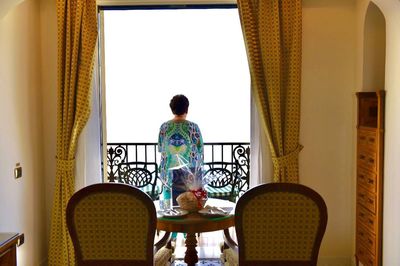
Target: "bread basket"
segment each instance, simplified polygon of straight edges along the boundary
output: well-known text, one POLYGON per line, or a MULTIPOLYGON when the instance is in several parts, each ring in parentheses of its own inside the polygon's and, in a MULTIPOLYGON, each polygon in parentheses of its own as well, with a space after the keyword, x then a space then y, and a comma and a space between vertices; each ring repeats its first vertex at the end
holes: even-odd
POLYGON ((193 192, 184 192, 177 197, 177 201, 181 209, 186 210, 190 212, 193 212, 199 210, 203 208, 207 200, 207 198, 203 198, 199 200, 196 197, 193 192))

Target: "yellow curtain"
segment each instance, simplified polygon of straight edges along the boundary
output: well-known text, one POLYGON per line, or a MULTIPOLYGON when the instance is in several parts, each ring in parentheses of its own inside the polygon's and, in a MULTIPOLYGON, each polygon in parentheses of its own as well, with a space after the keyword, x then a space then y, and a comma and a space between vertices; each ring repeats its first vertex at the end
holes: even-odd
POLYGON ((264 129, 267 133, 271 150, 274 169, 274 182, 298 182, 298 156, 302 147, 299 143, 301 73, 302 21, 302 0, 238 0, 239 12, 249 61, 252 85, 252 90, 263 124, 264 129))
POLYGON ((56 151, 57 155, 55 188, 52 212, 49 249, 49 265, 56 266, 75 265, 75 256, 72 244, 66 225, 66 208, 68 201, 74 192, 75 184, 75 154, 79 135, 89 118, 90 110, 91 86, 95 47, 97 39, 97 21, 96 0, 57 0, 58 49, 58 69, 57 136, 56 151))

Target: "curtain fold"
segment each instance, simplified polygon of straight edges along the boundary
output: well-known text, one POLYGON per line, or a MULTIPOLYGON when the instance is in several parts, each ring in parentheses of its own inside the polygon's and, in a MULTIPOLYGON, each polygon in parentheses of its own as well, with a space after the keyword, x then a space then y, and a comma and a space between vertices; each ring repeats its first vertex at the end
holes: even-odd
POLYGON ((302 20, 302 0, 238 0, 239 13, 249 62, 252 86, 252 92, 256 101, 263 127, 268 136, 274 170, 274 182, 292 182, 297 183, 299 179, 298 162, 299 151, 303 148, 299 143, 300 110, 301 74, 302 20))
POLYGON ((96 0, 57 0, 58 51, 58 75, 57 116, 56 173, 54 195, 51 220, 49 251, 49 265, 53 266, 66 265, 75 265, 75 256, 72 243, 66 225, 66 206, 75 189, 75 155, 78 138, 88 119, 90 112, 91 100, 91 86, 94 54, 97 38, 97 23, 96 0))

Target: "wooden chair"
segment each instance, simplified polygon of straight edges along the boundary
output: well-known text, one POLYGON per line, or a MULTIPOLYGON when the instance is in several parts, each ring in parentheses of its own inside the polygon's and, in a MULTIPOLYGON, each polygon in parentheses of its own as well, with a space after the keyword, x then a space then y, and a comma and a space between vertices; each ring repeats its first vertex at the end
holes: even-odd
POLYGON ((261 265, 274 266, 316 266, 320 246, 327 224, 327 210, 324 200, 317 192, 303 185, 287 183, 271 183, 258 186, 246 192, 239 199, 235 211, 235 228, 237 236, 237 246, 229 237, 224 240, 230 248, 224 250, 226 265, 255 266, 261 265))
POLYGON ((206 189, 208 193, 208 197, 222 199, 231 201, 235 202, 237 197, 239 193, 238 181, 240 181, 240 177, 238 172, 239 168, 236 163, 228 162, 211 162, 207 163, 204 163, 204 175, 207 176, 207 175, 214 176, 214 180, 206 185, 206 189))
POLYGON ((147 193, 153 200, 157 200, 159 198, 160 190, 157 184, 158 180, 158 167, 157 163, 145 162, 127 162, 118 164, 118 182, 131 185, 138 188, 143 191, 147 193))
POLYGON ((171 250, 163 247, 156 252, 153 244, 156 228, 156 212, 155 207, 150 197, 140 190, 129 185, 112 183, 103 183, 85 187, 74 194, 69 201, 67 207, 67 226, 71 236, 77 259, 77 265, 115 266, 136 265, 158 265, 163 266, 168 265, 172 254, 171 250))

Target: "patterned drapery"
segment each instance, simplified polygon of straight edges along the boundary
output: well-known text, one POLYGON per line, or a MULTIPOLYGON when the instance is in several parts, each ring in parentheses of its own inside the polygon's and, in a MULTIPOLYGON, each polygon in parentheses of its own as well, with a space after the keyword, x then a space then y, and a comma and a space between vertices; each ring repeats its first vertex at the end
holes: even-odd
POLYGON ((298 156, 302 147, 299 143, 300 109, 301 75, 302 22, 302 0, 238 0, 239 11, 250 68, 252 87, 252 91, 263 123, 263 127, 268 136, 274 169, 274 182, 298 182, 298 156))
POLYGON ((49 266, 75 265, 75 256, 72 243, 66 225, 66 206, 75 189, 75 161, 74 161, 78 138, 89 117, 90 111, 91 86, 95 47, 97 39, 97 13, 96 0, 57 0, 58 49, 58 83, 57 112, 56 175, 51 222, 49 252, 49 266))

